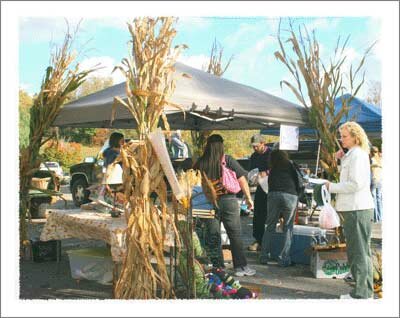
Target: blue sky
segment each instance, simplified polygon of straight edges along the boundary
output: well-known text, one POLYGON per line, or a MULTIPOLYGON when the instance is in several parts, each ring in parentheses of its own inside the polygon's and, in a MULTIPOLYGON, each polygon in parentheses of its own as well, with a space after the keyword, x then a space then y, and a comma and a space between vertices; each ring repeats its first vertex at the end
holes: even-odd
MULTIPOLYGON (((242 17, 216 16, 214 17, 181 17, 175 27, 178 32, 174 44, 186 44, 190 47, 182 53, 179 60, 184 63, 201 69, 207 62, 211 46, 215 38, 224 49, 224 56, 226 60, 233 55, 233 60, 224 77, 259 89, 294 102, 298 102, 287 87, 280 88, 280 81, 284 79, 294 82, 285 66, 274 57, 274 52, 278 49, 277 32, 279 17, 242 17)), ((309 31, 314 30, 320 43, 322 60, 328 62, 339 35, 343 40, 350 34, 347 50, 348 60, 345 67, 349 68, 350 63, 357 64, 366 48, 375 41, 379 41, 369 56, 365 65, 366 75, 366 84, 359 95, 364 98, 370 81, 381 81, 381 51, 380 38, 381 22, 380 18, 356 17, 291 17, 294 26, 305 25, 309 31)), ((48 64, 51 47, 60 43, 66 28, 66 20, 61 17, 56 18, 42 17, 24 17, 19 19, 19 86, 31 94, 38 92, 45 68, 48 64)), ((82 17, 76 43, 77 50, 81 52, 78 59, 83 69, 99 63, 105 67, 96 74, 100 76, 110 76, 112 68, 119 63, 127 54, 127 43, 130 37, 125 23, 131 19, 124 17, 87 18, 82 17)), ((112 74, 115 84, 123 80, 119 73, 112 74)), ((76 26, 80 18, 68 18, 71 27, 76 26)), ((282 30, 287 29, 288 18, 282 17, 282 30)), ((287 37, 288 33, 283 30, 282 35, 283 40, 287 37)))

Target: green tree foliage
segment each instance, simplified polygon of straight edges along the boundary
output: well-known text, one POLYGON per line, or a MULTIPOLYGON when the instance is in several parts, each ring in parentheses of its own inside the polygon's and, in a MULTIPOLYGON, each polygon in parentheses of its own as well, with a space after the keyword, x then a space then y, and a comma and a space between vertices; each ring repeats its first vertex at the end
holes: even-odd
POLYGON ((82 161, 82 147, 79 143, 69 142, 61 141, 63 140, 55 141, 52 140, 44 145, 42 154, 44 161, 55 161, 60 163, 64 170, 68 170, 71 165, 76 164, 82 161))
MULTIPOLYGON (((242 158, 249 157, 253 152, 250 142, 251 136, 259 133, 259 130, 233 130, 229 131, 225 130, 216 130, 211 132, 214 134, 220 134, 224 140, 224 144, 225 152, 230 155, 237 159, 242 158)), ((185 142, 187 143, 191 150, 193 150, 193 143, 190 131, 183 131, 182 136, 185 142)), ((266 136, 267 142, 275 142, 279 141, 279 136, 266 136)))
MULTIPOLYGON (((113 85, 113 79, 110 77, 96 77, 94 76, 87 79, 75 93, 70 99, 71 101, 91 94, 103 89, 104 89, 113 85)), ((59 135, 66 140, 73 142, 81 143, 87 145, 91 144, 96 133, 99 130, 95 128, 70 128, 66 127, 59 130, 59 135)))
POLYGON ((20 147, 25 147, 28 145, 29 137, 30 107, 32 106, 33 102, 33 101, 32 97, 27 94, 24 90, 20 89, 19 92, 19 141, 20 147))

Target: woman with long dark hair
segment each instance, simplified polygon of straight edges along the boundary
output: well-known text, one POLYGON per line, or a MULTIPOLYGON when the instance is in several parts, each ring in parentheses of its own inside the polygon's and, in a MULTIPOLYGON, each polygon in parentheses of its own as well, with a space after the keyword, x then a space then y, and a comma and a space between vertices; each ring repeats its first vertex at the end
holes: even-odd
MULTIPOLYGON (((248 266, 244 252, 241 237, 240 208, 236 195, 223 190, 223 186, 219 185, 218 189, 222 189, 222 193, 218 198, 217 202, 218 206, 216 219, 212 220, 208 222, 208 232, 206 246, 208 245, 209 249, 218 250, 218 255, 209 255, 214 267, 224 267, 221 245, 220 222, 222 222, 227 232, 230 242, 234 268, 234 276, 252 276, 257 272, 248 266)), ((234 158, 224 153, 223 137, 217 134, 213 134, 207 140, 203 155, 197 161, 193 168, 204 172, 207 177, 212 181, 216 181, 221 180, 222 174, 222 162, 225 160, 227 168, 233 170, 236 174, 240 187, 244 194, 249 208, 252 209, 253 205, 246 177, 247 173, 234 158)))
POLYGON ((260 258, 261 264, 267 264, 271 257, 271 248, 273 243, 273 235, 276 230, 276 225, 281 216, 284 220, 283 226, 284 242, 283 247, 278 257, 278 264, 283 267, 291 265, 290 253, 290 249, 292 241, 294 218, 298 200, 297 175, 293 164, 289 159, 287 152, 275 149, 271 153, 271 168, 268 180, 268 187, 267 218, 267 227, 263 237, 260 258))

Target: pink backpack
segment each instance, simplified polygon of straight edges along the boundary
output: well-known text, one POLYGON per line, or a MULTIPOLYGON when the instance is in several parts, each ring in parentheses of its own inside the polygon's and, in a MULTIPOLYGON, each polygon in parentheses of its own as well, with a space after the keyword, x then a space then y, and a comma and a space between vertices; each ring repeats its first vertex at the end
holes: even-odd
POLYGON ((222 183, 226 190, 230 193, 236 194, 237 193, 241 190, 239 183, 237 179, 236 174, 233 170, 229 169, 226 165, 226 164, 225 154, 222 158, 221 162, 221 166, 222 170, 221 169, 222 178, 221 176, 222 183))

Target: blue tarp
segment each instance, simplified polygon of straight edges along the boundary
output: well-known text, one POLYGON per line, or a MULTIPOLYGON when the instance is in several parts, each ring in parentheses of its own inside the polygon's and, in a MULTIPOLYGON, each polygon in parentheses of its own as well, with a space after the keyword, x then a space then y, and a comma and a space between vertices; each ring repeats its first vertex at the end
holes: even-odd
MULTIPOLYGON (((347 118, 346 116, 342 119, 340 123, 343 123, 347 121, 352 119, 361 125, 368 134, 381 135, 382 129, 382 118, 381 109, 367 102, 355 97, 350 104, 350 108, 347 118)), ((269 129, 262 129, 260 132, 267 135, 279 135, 279 128, 273 128, 269 129)), ((311 128, 300 128, 300 135, 316 135, 315 130, 311 128)), ((335 101, 335 114, 341 109, 342 105, 342 97, 338 97, 335 101)), ((349 94, 342 95, 345 99, 349 99, 351 95, 349 94)))

